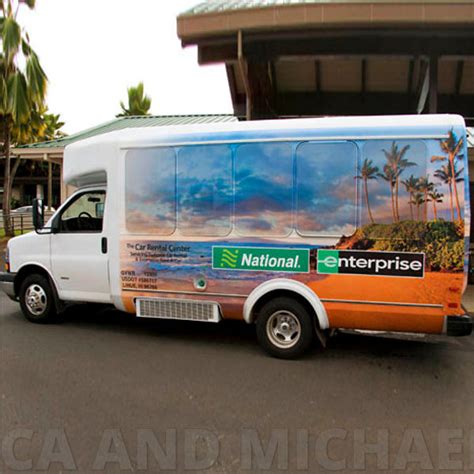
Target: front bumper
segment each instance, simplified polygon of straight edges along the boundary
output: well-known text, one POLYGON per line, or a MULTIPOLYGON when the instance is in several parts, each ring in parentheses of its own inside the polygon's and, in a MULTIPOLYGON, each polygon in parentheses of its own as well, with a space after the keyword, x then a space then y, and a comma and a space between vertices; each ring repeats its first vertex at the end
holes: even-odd
POLYGON ((14 282, 16 274, 14 273, 10 273, 0 272, 0 291, 3 291, 10 299, 15 300, 16 300, 16 298, 14 286, 14 282))
POLYGON ((467 336, 471 334, 473 329, 473 321, 471 317, 467 314, 462 316, 447 316, 447 324, 446 328, 448 336, 467 336))

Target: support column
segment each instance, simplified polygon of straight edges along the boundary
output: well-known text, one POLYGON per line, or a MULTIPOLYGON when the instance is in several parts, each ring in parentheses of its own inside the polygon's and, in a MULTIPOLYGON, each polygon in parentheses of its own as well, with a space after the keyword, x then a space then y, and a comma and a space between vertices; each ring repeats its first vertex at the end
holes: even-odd
POLYGON ((438 57, 433 55, 430 59, 429 74, 429 84, 428 113, 433 114, 437 113, 438 107, 438 57))
POLYGON ((266 119, 276 117, 276 109, 274 89, 270 77, 270 68, 268 63, 252 60, 248 60, 247 63, 248 68, 247 71, 250 90, 250 95, 252 99, 250 114, 250 119, 266 119))
POLYGON ((67 196, 67 188, 64 182, 63 177, 63 166, 62 162, 59 164, 60 168, 60 198, 61 204, 66 200, 67 196))
POLYGON ((242 32, 243 31, 239 30, 237 36, 238 60, 238 64, 241 77, 244 88, 246 100, 246 107, 245 105, 246 113, 246 120, 248 121, 252 119, 252 101, 251 92, 248 79, 248 65, 244 57, 243 52, 243 39, 242 32))
POLYGON ((49 160, 48 165, 48 178, 47 205, 49 211, 51 211, 52 207, 52 188, 53 184, 52 173, 52 164, 49 160))
POLYGON ((244 42, 242 32, 240 29, 237 36, 237 54, 240 73, 244 87, 246 98, 246 119, 250 120, 276 117, 276 93, 274 68, 272 69, 272 64, 265 60, 262 60, 259 55, 255 53, 250 57, 244 56, 244 42))
POLYGON ((36 198, 39 199, 43 199, 44 197, 44 186, 41 184, 37 184, 36 187, 36 198))
POLYGON ((430 86, 430 71, 429 62, 425 61, 420 61, 419 76, 420 76, 418 90, 416 95, 417 97, 417 104, 416 108, 417 114, 421 114, 425 108, 428 99, 430 86))

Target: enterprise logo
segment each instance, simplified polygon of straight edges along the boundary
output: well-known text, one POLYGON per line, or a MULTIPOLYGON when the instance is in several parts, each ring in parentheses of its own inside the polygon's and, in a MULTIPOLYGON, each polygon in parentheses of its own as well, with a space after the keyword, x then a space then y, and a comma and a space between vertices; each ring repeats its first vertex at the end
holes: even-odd
POLYGON ((331 250, 319 249, 317 255, 317 272, 321 274, 346 274, 407 277, 416 278, 424 278, 424 257, 424 253, 387 252, 371 251, 337 250, 331 250))

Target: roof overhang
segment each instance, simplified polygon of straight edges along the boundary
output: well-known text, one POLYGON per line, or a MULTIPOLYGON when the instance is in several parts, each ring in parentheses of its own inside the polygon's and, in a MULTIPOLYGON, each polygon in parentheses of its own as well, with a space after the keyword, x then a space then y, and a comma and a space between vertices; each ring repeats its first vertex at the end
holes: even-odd
POLYGON ((316 2, 296 2, 292 3, 275 1, 265 2, 264 6, 258 6, 260 2, 214 2, 220 5, 227 3, 229 7, 211 8, 203 9, 182 14, 177 19, 177 31, 183 45, 198 44, 200 40, 215 37, 235 36, 239 30, 247 33, 256 32, 276 32, 314 29, 318 30, 341 29, 347 30, 365 28, 375 29, 380 28, 420 28, 472 27, 474 20, 474 8, 471 0, 457 0, 453 1, 439 0, 400 0, 396 1, 382 0, 325 0, 316 2))
POLYGON ((12 148, 11 152, 13 156, 19 157, 25 159, 43 161, 48 161, 54 163, 61 163, 63 159, 64 147, 48 147, 42 148, 36 147, 38 148, 12 148))

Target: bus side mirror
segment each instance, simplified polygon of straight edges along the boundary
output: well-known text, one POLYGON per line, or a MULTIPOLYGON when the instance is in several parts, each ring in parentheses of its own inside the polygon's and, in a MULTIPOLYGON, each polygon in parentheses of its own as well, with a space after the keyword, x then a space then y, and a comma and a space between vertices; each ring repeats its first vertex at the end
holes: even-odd
POLYGON ((43 199, 39 199, 37 198, 33 200, 33 205, 32 212, 33 224, 35 231, 41 230, 44 226, 44 204, 43 199))

